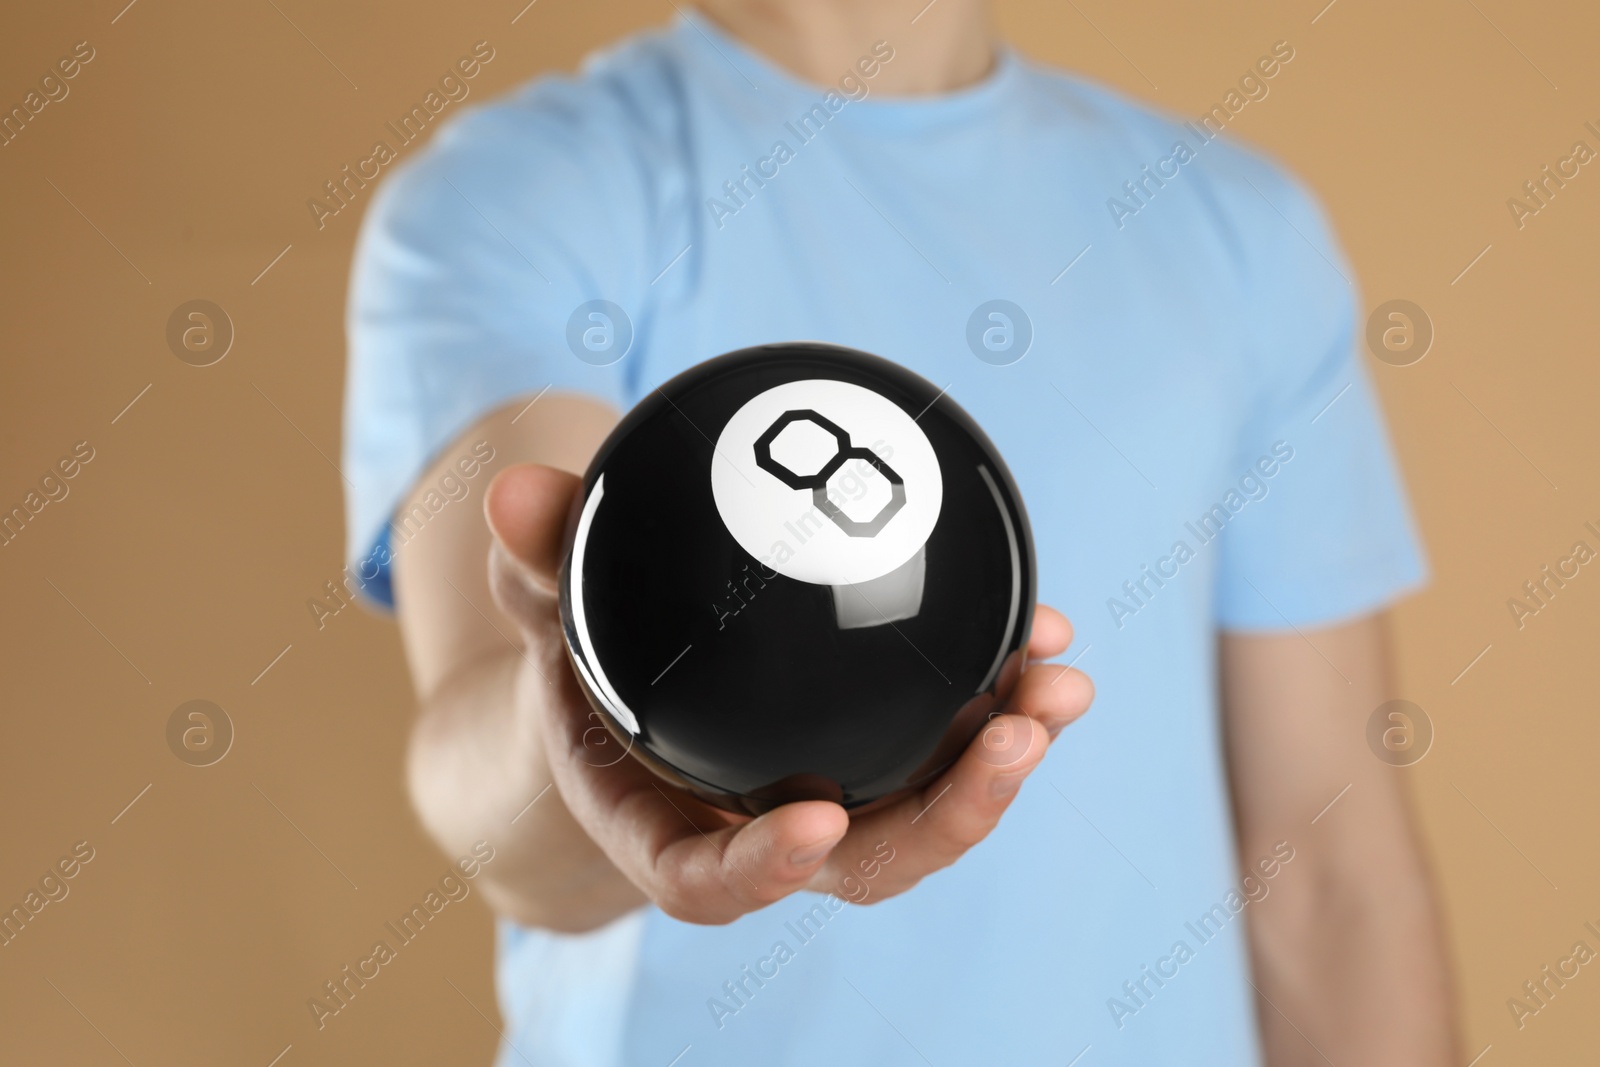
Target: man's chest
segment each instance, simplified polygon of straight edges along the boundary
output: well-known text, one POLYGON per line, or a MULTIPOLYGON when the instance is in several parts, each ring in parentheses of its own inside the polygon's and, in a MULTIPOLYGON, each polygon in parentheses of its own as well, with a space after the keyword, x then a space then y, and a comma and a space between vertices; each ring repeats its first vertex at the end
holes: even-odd
POLYGON ((855 347, 892 359, 926 378, 965 408, 992 439, 1020 484, 1044 555, 1057 549, 1113 560, 1133 542, 1164 539, 1174 520, 1198 510, 1221 491, 1242 447, 1241 435, 1257 393, 1228 300, 1209 298, 1203 285, 1161 269, 1149 270, 1108 250, 1097 259, 1093 247, 1056 279, 1033 277, 1002 257, 967 264, 944 281, 924 263, 884 265, 840 254, 841 246, 821 241, 774 249, 765 258, 707 252, 701 281, 687 298, 663 307, 641 339, 636 388, 642 393, 697 362, 732 349, 783 340, 819 340, 855 347))

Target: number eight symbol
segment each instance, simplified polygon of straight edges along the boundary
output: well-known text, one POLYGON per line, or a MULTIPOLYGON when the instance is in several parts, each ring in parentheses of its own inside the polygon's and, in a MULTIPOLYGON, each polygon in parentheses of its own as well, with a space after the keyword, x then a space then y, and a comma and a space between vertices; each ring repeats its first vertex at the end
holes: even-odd
POLYGON ((906 495, 903 478, 880 457, 869 449, 852 445, 850 436, 832 421, 809 409, 791 409, 782 413, 754 443, 754 451, 757 465, 792 489, 812 491, 814 505, 849 537, 874 537, 906 504, 906 495), (884 475, 890 486, 891 498, 873 518, 864 522, 851 519, 829 496, 827 486, 833 475, 851 459, 865 462, 884 475), (784 429, 795 422, 811 422, 835 439, 835 454, 816 472, 807 476, 792 471, 772 455, 771 446, 784 429))

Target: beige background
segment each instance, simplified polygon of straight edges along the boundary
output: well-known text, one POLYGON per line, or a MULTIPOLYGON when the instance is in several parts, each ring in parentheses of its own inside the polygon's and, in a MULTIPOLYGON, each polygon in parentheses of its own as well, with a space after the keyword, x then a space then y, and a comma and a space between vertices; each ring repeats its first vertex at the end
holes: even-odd
MULTIPOLYGON (((4 739, 0 747, 0 902, 14 903, 74 841, 90 840, 97 856, 0 956, 0 1062, 114 1063, 205 1063, 283 1064, 486 1062, 494 1045, 490 918, 476 900, 452 906, 320 1034, 304 1001, 431 885, 446 865, 413 824, 399 771, 411 700, 393 626, 352 609, 316 629, 304 603, 341 570, 339 439, 344 284, 358 218, 349 210, 316 231, 304 202, 478 39, 498 55, 472 86, 477 100, 673 12, 667 4, 538 2, 513 22, 521 3, 138 0, 80 0, 7 11, 0 34, 0 102, 13 103, 80 39, 98 54, 0 157, 4 348, 0 409, 0 505, 9 509, 74 442, 89 440, 97 456, 0 556, 4 739), (186 767, 166 749, 165 722, 177 704, 200 696, 222 704, 238 729, 232 752, 212 768, 186 767), (192 368, 167 350, 164 323, 177 304, 201 296, 223 305, 238 330, 231 353, 214 367, 192 368)), ((1504 201, 1600 123, 1599 15, 1576 4, 1499 0, 1303 3, 1124 4, 1007 1, 999 4, 1005 31, 1026 50, 1189 116, 1208 108, 1273 41, 1288 39, 1298 55, 1229 129, 1281 157, 1321 191, 1360 273, 1367 307, 1401 296, 1427 309, 1438 337, 1424 361, 1402 369, 1373 363, 1435 566, 1432 588, 1399 610, 1404 696, 1426 708, 1438 731, 1433 752, 1409 771, 1440 875, 1462 987, 1468 1058, 1492 1044, 1482 1064, 1589 1062, 1600 1033, 1600 978, 1586 970, 1519 1033, 1504 1002, 1600 919, 1595 641, 1600 634, 1600 573, 1583 572, 1519 633, 1505 601, 1600 521, 1594 309, 1600 166, 1591 164, 1519 232, 1504 201)))

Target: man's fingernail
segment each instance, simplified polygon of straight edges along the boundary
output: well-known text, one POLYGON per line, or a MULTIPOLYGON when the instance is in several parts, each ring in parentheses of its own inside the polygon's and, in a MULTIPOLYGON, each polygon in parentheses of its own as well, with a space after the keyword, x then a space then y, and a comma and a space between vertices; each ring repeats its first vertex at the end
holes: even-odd
POLYGON ((805 867, 811 865, 831 851, 837 842, 833 839, 828 839, 814 844, 801 847, 792 852, 789 858, 790 864, 795 867, 805 867))
POLYGON ((1026 776, 1026 772, 1019 774, 1013 773, 996 777, 991 784, 991 796, 995 799, 1003 799, 1010 796, 1016 792, 1026 776))

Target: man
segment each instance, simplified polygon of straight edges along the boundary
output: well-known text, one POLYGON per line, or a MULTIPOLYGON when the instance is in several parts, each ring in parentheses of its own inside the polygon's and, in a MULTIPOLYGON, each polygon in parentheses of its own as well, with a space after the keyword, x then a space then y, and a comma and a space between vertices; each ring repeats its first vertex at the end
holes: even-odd
MULTIPOLYGON (((452 855, 485 837, 497 850, 481 876, 501 922, 499 981, 510 1063, 563 1064, 1351 1064, 1426 1067, 1455 1063, 1442 935, 1397 775, 1364 747, 1366 717, 1394 692, 1382 610, 1424 571, 1356 346, 1357 295, 1317 208, 1295 182, 1233 143, 1022 59, 997 43, 984 1, 708 0, 668 28, 621 43, 572 79, 543 79, 458 119, 383 188, 367 221, 353 279, 347 448, 352 549, 374 596, 395 604, 423 710, 412 731, 410 787, 423 823, 452 855), (822 339, 884 354, 939 384, 985 427, 1012 468, 1034 522, 1042 601, 1072 608, 1081 623, 1073 656, 1099 680, 1096 713, 1051 744, 1089 706, 1091 684, 1076 668, 1044 663, 1074 640, 1063 616, 1039 609, 1026 672, 1004 715, 947 774, 901 804, 851 822, 835 804, 797 803, 743 823, 661 790, 634 761, 594 757, 590 716, 565 659, 553 594, 565 523, 581 470, 621 413, 674 373, 725 350, 786 339, 822 339), (499 468, 481 510, 424 490, 485 483, 483 458, 499 468)), ((1263 78, 1293 58, 1286 45, 1262 60, 1263 78)))

